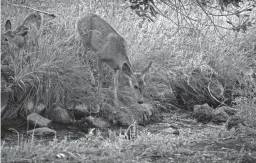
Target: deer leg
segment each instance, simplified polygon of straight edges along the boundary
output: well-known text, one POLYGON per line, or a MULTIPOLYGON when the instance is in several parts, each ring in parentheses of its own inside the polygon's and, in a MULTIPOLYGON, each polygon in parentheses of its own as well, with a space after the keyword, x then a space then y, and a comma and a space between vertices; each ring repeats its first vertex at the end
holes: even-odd
POLYGON ((95 79, 93 75, 93 71, 90 64, 89 59, 89 57, 87 55, 88 50, 85 50, 84 53, 84 55, 82 56, 84 60, 83 62, 82 60, 82 64, 87 64, 89 68, 88 71, 89 69, 90 77, 92 84, 93 85, 95 86, 96 82, 95 83, 95 79))
POLYGON ((99 103, 96 105, 97 109, 97 114, 99 112, 101 107, 100 108, 101 100, 101 90, 103 77, 103 73, 102 64, 103 64, 101 60, 100 62, 99 58, 97 62, 98 70, 98 84, 97 93, 99 97, 99 103))
POLYGON ((117 106, 118 106, 118 98, 117 94, 118 86, 118 82, 119 70, 114 70, 114 105, 117 106))
POLYGON ((101 91, 103 76, 102 61, 98 60, 97 67, 98 65, 98 90, 97 91, 98 95, 102 96, 101 95, 101 91))

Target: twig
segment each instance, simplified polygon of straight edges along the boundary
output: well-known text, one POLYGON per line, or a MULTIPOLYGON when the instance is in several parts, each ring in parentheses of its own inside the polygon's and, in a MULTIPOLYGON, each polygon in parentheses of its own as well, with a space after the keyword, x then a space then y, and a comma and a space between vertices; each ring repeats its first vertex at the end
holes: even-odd
POLYGON ((19 4, 19 5, 11 3, 7 1, 8 4, 18 7, 21 7, 25 8, 38 12, 48 15, 51 17, 55 18, 57 16, 52 13, 50 13, 40 10, 27 6, 19 4))

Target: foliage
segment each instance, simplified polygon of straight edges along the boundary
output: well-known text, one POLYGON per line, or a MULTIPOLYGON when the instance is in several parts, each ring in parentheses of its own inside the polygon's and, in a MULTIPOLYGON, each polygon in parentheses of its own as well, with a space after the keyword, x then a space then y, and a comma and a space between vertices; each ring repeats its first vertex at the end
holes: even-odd
MULTIPOLYGON (((186 20, 186 27, 194 26, 194 23, 199 23, 203 17, 198 20, 198 16, 191 16, 191 14, 197 12, 200 16, 204 15, 211 25, 217 28, 226 28, 217 24, 215 19, 219 19, 219 17, 223 17, 228 20, 225 21, 232 26, 229 29, 239 32, 240 31, 244 32, 253 24, 255 24, 254 14, 253 12, 256 8, 256 2, 248 0, 224 0, 212 1, 202 0, 188 1, 184 0, 176 2, 173 2, 169 0, 162 0, 158 1, 150 0, 129 0, 130 4, 130 8, 135 11, 135 12, 139 17, 143 17, 143 19, 149 19, 150 21, 154 21, 155 17, 159 14, 165 17, 170 18, 169 13, 173 14, 175 13, 177 17, 175 25, 180 26, 184 25, 180 20, 186 20), (235 15, 239 21, 236 21, 231 18, 235 15), (231 5, 231 4, 237 8, 227 7, 231 5), (220 12, 219 7, 222 7, 220 12), (223 12, 226 10, 227 13, 223 12)), ((201 22, 200 25, 207 27, 208 25, 201 22)))
POLYGON ((135 11, 135 12, 139 17, 143 17, 148 19, 152 21, 154 20, 149 16, 152 16, 156 17, 156 16, 158 13, 155 9, 154 7, 155 5, 153 0, 129 0, 130 4, 130 8, 135 11))

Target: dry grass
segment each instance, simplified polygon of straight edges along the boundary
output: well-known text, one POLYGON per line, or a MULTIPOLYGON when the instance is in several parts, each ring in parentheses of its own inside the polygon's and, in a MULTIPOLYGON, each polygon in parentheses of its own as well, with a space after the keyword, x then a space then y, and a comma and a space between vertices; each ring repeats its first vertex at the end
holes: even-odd
POLYGON ((46 143, 42 141, 36 141, 32 138, 27 141, 19 141, 19 144, 15 145, 10 145, 3 143, 1 144, 2 158, 2 162, 53 162, 133 162, 191 162, 199 162, 238 161, 247 158, 251 159, 256 156, 255 150, 256 148, 256 143, 254 137, 256 133, 252 130, 247 128, 242 128, 238 131, 233 130, 227 131, 224 126, 222 127, 209 126, 205 127, 197 125, 192 128, 184 128, 180 130, 180 135, 175 135, 168 133, 168 131, 160 130, 156 133, 151 133, 146 129, 142 130, 134 141, 125 139, 124 135, 117 132, 113 132, 109 131, 108 137, 103 137, 101 131, 92 132, 77 140, 66 140, 68 139, 59 140, 55 139, 46 143))

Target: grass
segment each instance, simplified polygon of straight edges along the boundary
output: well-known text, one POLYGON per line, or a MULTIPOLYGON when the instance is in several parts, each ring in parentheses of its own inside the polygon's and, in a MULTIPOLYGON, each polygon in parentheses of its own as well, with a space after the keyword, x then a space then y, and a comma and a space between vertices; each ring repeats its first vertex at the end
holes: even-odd
POLYGON ((125 139, 125 137, 117 131, 109 131, 108 137, 103 137, 103 135, 100 131, 92 132, 77 140, 71 140, 63 139, 61 140, 55 139, 46 143, 32 139, 28 141, 22 141, 17 145, 2 144, 1 148, 2 152, 2 162, 35 162, 33 161, 41 162, 126 162, 194 162, 199 162, 238 161, 247 158, 251 159, 256 156, 255 149, 256 151, 255 131, 247 128, 241 128, 239 132, 234 130, 228 131, 223 127, 208 126, 206 127, 197 125, 190 128, 184 128, 180 130, 180 135, 174 135, 160 130, 155 133, 149 132, 148 129, 142 129, 136 139, 132 140, 125 139))
MULTIPOLYGON (((67 107, 84 102, 91 107, 96 107, 98 100, 96 93, 96 88, 92 83, 89 68, 91 66, 95 79, 97 74, 96 65, 96 56, 92 53, 88 53, 86 64, 82 64, 78 56, 83 54, 83 48, 76 35, 75 24, 78 17, 86 13, 93 12, 98 14, 110 23, 128 42, 129 57, 134 69, 140 70, 152 60, 153 65, 146 79, 147 85, 145 93, 146 101, 151 103, 160 110, 170 111, 174 108, 190 109, 196 104, 207 103, 212 106, 216 107, 225 103, 240 110, 239 114, 245 118, 249 127, 255 128, 256 124, 255 118, 256 114, 255 93, 255 46, 256 30, 254 26, 245 33, 235 33, 224 30, 220 32, 226 37, 222 41, 211 29, 200 29, 203 35, 191 35, 188 29, 176 29, 168 20, 160 18, 156 19, 155 23, 143 22, 128 9, 116 6, 114 16, 111 12, 113 7, 107 2, 98 5, 96 1, 83 1, 71 3, 60 1, 51 1, 52 5, 47 1, 42 1, 40 5, 31 2, 31 6, 57 15, 56 19, 51 19, 46 16, 39 45, 39 57, 32 57, 32 65, 22 65, 19 58, 15 61, 11 61, 9 66, 14 70, 14 77, 12 82, 7 83, 1 79, 1 90, 4 91, 11 87, 15 87, 17 93, 26 83, 36 90, 29 94, 20 95, 18 105, 22 107, 25 101, 35 96, 45 103, 49 109, 56 104, 67 107)), ((189 128, 181 127, 180 135, 164 134, 159 129, 159 133, 150 133, 145 130, 133 141, 128 140, 118 134, 112 137, 103 137, 100 131, 95 135, 89 134, 78 140, 54 140, 47 143, 39 142, 32 139, 13 146, 2 143, 1 148, 3 162, 35 161, 40 162, 73 162, 125 162, 148 162, 152 161, 179 162, 217 162, 221 160, 238 161, 251 155, 255 157, 255 140, 251 139, 252 128, 242 128, 240 133, 234 130, 228 131, 222 126, 218 127, 206 126, 202 127, 193 126, 189 128), (221 145, 230 144, 238 144, 238 150, 233 146, 222 149, 221 145), (60 159, 56 158, 58 153, 63 153, 66 157, 60 159), (248 145, 251 140, 251 148, 247 149, 244 144, 248 145), (244 138, 245 142, 238 142, 239 138, 244 138)), ((1 11, 1 24, 3 25, 7 19, 11 19, 15 28, 30 11, 23 8, 9 4, 3 1, 1 11)), ((121 77, 119 96, 120 102, 124 106, 136 108, 137 104, 127 83, 126 79, 121 77)), ((112 71, 106 66, 104 72, 104 88, 113 87, 112 71)), ((113 107, 113 89, 103 89, 103 95, 107 106, 113 107)), ((108 112, 104 113, 104 117, 109 117, 108 112)), ((2 60, 7 53, 2 52, 2 60)))

